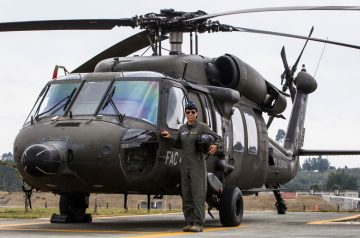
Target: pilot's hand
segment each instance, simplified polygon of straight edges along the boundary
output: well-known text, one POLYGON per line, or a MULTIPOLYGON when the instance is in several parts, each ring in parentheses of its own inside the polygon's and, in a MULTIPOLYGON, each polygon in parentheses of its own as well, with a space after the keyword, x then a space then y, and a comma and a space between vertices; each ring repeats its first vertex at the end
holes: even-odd
POLYGON ((165 138, 170 138, 170 133, 165 129, 160 129, 160 135, 165 138))
POLYGON ((208 153, 212 155, 214 155, 217 151, 217 145, 214 144, 210 146, 209 149, 208 153))

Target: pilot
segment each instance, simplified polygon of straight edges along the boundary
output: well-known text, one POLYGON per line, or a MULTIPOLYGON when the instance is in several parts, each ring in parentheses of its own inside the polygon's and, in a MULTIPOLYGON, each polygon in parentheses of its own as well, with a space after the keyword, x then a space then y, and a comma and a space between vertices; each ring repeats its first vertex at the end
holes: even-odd
POLYGON ((196 145, 196 141, 199 135, 206 134, 210 134, 215 138, 215 142, 208 148, 208 154, 213 155, 222 149, 222 139, 205 124, 201 122, 197 121, 197 108, 196 104, 190 101, 185 107, 185 111, 187 122, 181 126, 175 138, 172 138, 169 132, 165 129, 161 129, 161 136, 170 140, 176 148, 182 149, 181 170, 181 181, 182 207, 185 219, 187 225, 183 229, 184 232, 202 232, 205 221, 205 206, 207 177, 207 172, 204 154, 197 151, 196 145))

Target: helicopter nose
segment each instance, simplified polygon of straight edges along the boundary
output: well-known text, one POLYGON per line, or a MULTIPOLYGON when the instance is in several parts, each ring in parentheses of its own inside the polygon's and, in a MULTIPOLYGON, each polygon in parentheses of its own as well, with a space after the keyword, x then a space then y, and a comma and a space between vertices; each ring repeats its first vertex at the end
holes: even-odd
POLYGON ((58 150, 54 147, 50 145, 34 144, 27 148, 23 153, 21 161, 25 172, 32 176, 37 177, 48 176, 55 175, 58 170, 60 166, 61 158, 58 150))

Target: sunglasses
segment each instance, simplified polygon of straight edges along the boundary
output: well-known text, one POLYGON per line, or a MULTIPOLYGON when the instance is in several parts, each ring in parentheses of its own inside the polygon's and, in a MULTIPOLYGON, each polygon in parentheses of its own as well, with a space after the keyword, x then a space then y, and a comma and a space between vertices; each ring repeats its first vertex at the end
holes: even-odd
POLYGON ((188 116, 191 112, 191 114, 195 114, 197 112, 194 110, 190 110, 192 111, 187 111, 185 112, 188 116))

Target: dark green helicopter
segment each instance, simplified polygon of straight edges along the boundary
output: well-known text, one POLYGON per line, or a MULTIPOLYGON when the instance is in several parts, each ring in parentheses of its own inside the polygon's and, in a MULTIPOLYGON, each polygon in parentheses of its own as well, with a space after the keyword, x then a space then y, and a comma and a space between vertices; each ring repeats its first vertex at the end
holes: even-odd
POLYGON ((179 164, 181 160, 179 150, 172 147, 160 135, 160 128, 165 128, 174 134, 185 121, 184 112, 185 105, 190 99, 198 105, 198 119, 208 125, 224 139, 223 155, 209 157, 207 161, 208 177, 207 203, 209 211, 214 208, 219 210, 221 224, 225 226, 238 226, 242 220, 244 206, 242 196, 256 194, 261 191, 273 191, 277 201, 276 206, 279 214, 286 214, 286 205, 280 194, 281 186, 296 176, 299 168, 299 156, 322 154, 360 154, 360 151, 318 151, 302 149, 304 138, 304 123, 308 95, 316 90, 317 84, 314 78, 303 69, 295 76, 298 64, 305 46, 309 40, 359 49, 359 46, 315 38, 311 38, 312 29, 308 37, 225 25, 210 18, 232 14, 273 11, 316 10, 360 10, 360 7, 346 7, 328 6, 324 7, 282 7, 240 10, 216 14, 207 14, 203 11, 183 12, 167 9, 131 18, 115 19, 62 20, 0 23, 0 31, 59 30, 74 30, 78 29, 109 30, 116 26, 139 27, 142 31, 102 52, 65 76, 57 77, 58 66, 54 72, 54 79, 45 85, 14 143, 14 155, 17 167, 24 180, 32 188, 25 191, 29 198, 33 189, 60 194, 60 215, 53 215, 51 222, 91 222, 91 216, 86 213, 90 193, 110 193, 125 194, 125 208, 128 194, 146 194, 149 202, 151 196, 180 195, 180 181, 179 164), (305 39, 306 43, 295 64, 289 68, 283 47, 281 55, 285 69, 282 75, 282 89, 277 88, 266 80, 253 68, 234 55, 226 54, 213 59, 198 54, 198 34, 207 32, 245 32, 266 34, 305 39), (287 105, 286 97, 290 97, 293 105, 284 144, 280 145, 268 137, 267 130, 274 118, 284 118, 282 114, 287 105), (190 54, 182 53, 183 33, 190 33, 190 54), (152 56, 127 56, 146 47, 152 48, 152 56), (169 39, 171 54, 163 56, 162 41, 169 39), (262 114, 269 114, 269 119, 266 123, 262 114))

